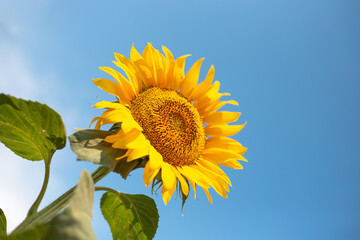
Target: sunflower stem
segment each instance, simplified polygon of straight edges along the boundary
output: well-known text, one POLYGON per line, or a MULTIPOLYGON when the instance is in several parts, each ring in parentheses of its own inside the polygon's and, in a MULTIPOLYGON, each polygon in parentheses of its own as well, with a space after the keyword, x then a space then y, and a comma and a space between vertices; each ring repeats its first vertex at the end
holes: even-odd
POLYGON ((121 194, 120 193, 120 192, 111 188, 101 186, 97 186, 96 188, 95 186, 95 191, 104 191, 111 192, 117 195, 121 194))
POLYGON ((43 198, 47 188, 49 180, 50 172, 50 164, 46 163, 46 161, 44 161, 45 165, 45 174, 44 178, 43 185, 39 194, 37 198, 33 204, 30 208, 28 212, 27 217, 29 217, 37 213, 37 210, 43 198))
MULTIPOLYGON (((32 228, 40 224, 44 223, 48 221, 56 215, 61 210, 66 207, 69 202, 76 187, 76 185, 62 195, 49 205, 37 213, 33 215, 28 216, 17 228, 13 230, 12 234, 18 233, 32 228)), ((98 167, 92 174, 92 178, 95 184, 96 183, 111 172, 109 168, 102 166, 98 167)))

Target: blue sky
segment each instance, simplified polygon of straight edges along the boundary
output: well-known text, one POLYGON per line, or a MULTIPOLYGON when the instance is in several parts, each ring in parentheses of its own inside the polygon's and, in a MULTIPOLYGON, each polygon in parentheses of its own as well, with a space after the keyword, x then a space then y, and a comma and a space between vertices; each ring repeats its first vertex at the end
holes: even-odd
MULTIPOLYGON (((233 184, 227 200, 212 192, 214 205, 210 206, 204 194, 200 194, 198 200, 189 200, 181 216, 181 200, 173 198, 165 207, 160 196, 153 195, 158 206, 160 218, 156 239, 360 239, 360 155, 358 149, 360 141, 360 93, 360 2, 355 0, 277 1, 256 0, 221 1, 180 1, 147 0, 123 1, 50 1, 46 0, 20 1, 0 1, 0 91, 24 98, 45 102, 62 115, 69 134, 73 133, 73 128, 87 128, 91 120, 102 112, 91 108, 97 101, 113 99, 92 84, 91 79, 107 76, 97 67, 104 66, 113 67, 113 51, 128 56, 132 43, 140 52, 149 41, 158 49, 165 44, 176 57, 190 53, 187 68, 200 57, 205 57, 201 79, 213 63, 216 70, 215 78, 221 82, 221 92, 230 92, 240 106, 225 109, 243 112, 238 123, 249 122, 235 138, 249 149, 245 156, 249 161, 242 170, 225 169, 233 184)), ((0 206, 8 217, 9 223, 13 228, 25 214, 41 187, 43 166, 20 159, 2 146, 0 177, 0 206), (8 169, 14 169, 16 173, 10 174, 8 169)), ((93 164, 75 161, 75 156, 68 146, 54 156, 49 189, 43 205, 52 201, 76 182, 82 169, 92 171, 96 168, 93 164)), ((151 194, 142 181, 142 170, 136 170, 125 182, 118 174, 112 174, 98 184, 112 187, 122 192, 151 194)), ((98 208, 101 193, 97 193, 94 208, 94 229, 99 239, 111 239, 110 231, 98 208)))

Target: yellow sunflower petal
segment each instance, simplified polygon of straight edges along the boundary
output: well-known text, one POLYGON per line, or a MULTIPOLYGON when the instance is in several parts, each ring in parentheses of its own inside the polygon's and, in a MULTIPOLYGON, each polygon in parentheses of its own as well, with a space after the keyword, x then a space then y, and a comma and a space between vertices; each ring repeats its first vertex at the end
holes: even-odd
POLYGON ((203 121, 205 122, 203 123, 210 123, 215 124, 228 123, 237 121, 241 114, 242 113, 236 112, 227 112, 223 111, 225 112, 215 112, 209 115, 204 117, 203 121))
POLYGON ((180 85, 181 93, 185 96, 190 96, 191 93, 197 84, 199 76, 201 65, 204 59, 205 58, 202 58, 195 62, 188 72, 187 73, 184 79, 181 83, 180 85))
POLYGON ((139 71, 143 77, 142 81, 146 88, 148 88, 152 86, 157 86, 154 84, 153 75, 151 71, 147 65, 144 59, 140 59, 133 63, 137 66, 137 67, 139 71))
POLYGON ((197 196, 196 191, 196 186, 195 182, 189 179, 188 180, 190 183, 194 191, 194 198, 195 200, 197 196))
POLYGON ((149 149, 149 162, 147 163, 150 163, 149 166, 152 169, 157 169, 161 167, 163 160, 162 155, 158 152, 157 152, 155 148, 153 148, 150 144, 149 149))
POLYGON ((131 48, 130 56, 130 60, 134 62, 138 60, 139 60, 143 59, 141 55, 136 49, 134 46, 134 43, 131 48))
POLYGON ((184 78, 185 59, 191 55, 185 55, 176 59, 174 65, 173 73, 173 77, 170 79, 169 79, 172 83, 171 87, 176 91, 179 90, 180 86, 181 83, 184 78))
POLYGON ((149 153, 148 149, 145 145, 143 148, 131 149, 127 150, 129 151, 129 153, 127 157, 127 162, 129 162, 133 160, 134 160, 147 156, 149 153))
POLYGON ((178 168, 173 168, 173 171, 177 179, 179 179, 179 180, 183 194, 186 196, 188 196, 189 192, 189 188, 188 184, 185 180, 183 176, 181 175, 177 169, 178 168))
POLYGON ((141 126, 132 118, 130 118, 128 119, 123 121, 121 126, 121 130, 125 132, 126 133, 130 132, 131 130, 136 129, 140 131, 142 131, 143 130, 141 126))
POLYGON ((169 49, 168 49, 164 46, 162 47, 164 54, 165 52, 165 63, 166 61, 164 72, 165 70, 165 77, 167 81, 165 81, 163 85, 164 85, 165 88, 171 88, 172 86, 172 82, 174 65, 175 61, 173 56, 169 49))
POLYGON ((244 158, 243 156, 235 152, 224 149, 216 148, 208 148, 203 151, 202 156, 209 156, 214 159, 219 159, 220 161, 224 161, 228 159, 234 159, 243 160, 244 158))
POLYGON ((98 68, 104 71, 110 75, 118 82, 119 86, 122 90, 122 95, 129 101, 130 101, 135 98, 135 94, 131 85, 123 75, 111 68, 105 67, 98 68))
POLYGON ((97 121, 95 128, 95 129, 99 130, 102 125, 113 123, 109 121, 108 120, 101 117, 97 117, 95 118, 91 121, 90 126, 96 121, 97 121))
POLYGON ((212 204, 212 198, 210 194, 208 189, 202 187, 202 188, 204 191, 210 203, 211 206, 212 204))
POLYGON ((93 79, 94 84, 98 86, 100 88, 106 92, 115 96, 119 98, 122 96, 122 90, 119 86, 119 85, 112 81, 107 79, 93 79))
POLYGON ((222 165, 228 167, 236 169, 243 169, 243 166, 235 159, 228 159, 224 161, 218 158, 213 158, 209 156, 203 156, 205 160, 212 162, 216 164, 222 165))
POLYGON ((236 125, 218 124, 217 125, 209 124, 209 125, 205 127, 205 131, 208 136, 217 136, 215 137, 230 136, 234 135, 237 133, 245 126, 246 122, 244 124, 240 125, 236 125))
POLYGON ((109 109, 103 113, 101 117, 102 118, 107 120, 109 124, 110 123, 117 123, 127 121, 131 121, 131 116, 129 116, 129 114, 122 109, 109 109))
MULTIPOLYGON (((121 130, 125 132, 126 133, 134 129, 141 131, 143 130, 142 128, 133 118, 126 107, 122 105, 120 105, 120 107, 116 109, 110 109, 106 110, 98 120, 97 126, 99 124, 100 126, 105 124, 122 122, 121 130)), ((100 106, 104 106, 104 104, 109 104, 105 102, 100 103, 102 104, 96 105, 94 105, 98 107, 100 106)))
MULTIPOLYGON (((143 136, 141 132, 135 129, 134 129, 129 132, 130 133, 125 134, 121 134, 121 137, 117 136, 118 134, 107 136, 104 140, 107 142, 113 143, 112 147, 114 148, 125 149, 135 149, 138 145, 139 147, 139 143, 144 144, 145 144, 144 138, 142 138, 143 136)), ((148 152, 147 154, 144 155, 148 155, 148 152)))
POLYGON ((194 181, 195 180, 191 180, 193 179, 187 177, 187 176, 183 174, 184 170, 183 172, 182 167, 176 167, 176 171, 177 169, 180 174, 181 174, 188 180, 192 187, 194 191, 194 199, 196 199, 196 185, 194 181))
POLYGON ((236 152, 242 155, 243 154, 247 151, 247 148, 241 145, 240 143, 233 139, 225 137, 211 137, 206 140, 206 143, 205 148, 220 148, 225 149, 236 152))
POLYGON ((171 61, 169 62, 174 62, 175 60, 170 50, 164 46, 162 46, 162 49, 165 54, 167 60, 171 61))
POLYGON ((142 56, 150 70, 152 75, 151 81, 151 85, 156 86, 157 84, 157 67, 156 60, 154 56, 154 49, 151 44, 152 43, 148 43, 143 52, 142 56))
POLYGON ((145 167, 143 176, 144 182, 147 188, 155 177, 158 173, 159 172, 159 168, 151 168, 150 166, 151 164, 149 160, 145 167))
POLYGON ((238 106, 238 104, 237 102, 233 100, 228 100, 230 101, 219 101, 214 103, 213 105, 207 106, 205 108, 201 109, 199 109, 199 113, 203 116, 206 116, 216 111, 222 107, 227 104, 230 104, 238 106))
POLYGON ((174 183, 176 180, 175 174, 174 173, 171 168, 173 167, 169 164, 165 162, 162 163, 161 171, 161 175, 163 183, 163 187, 166 189, 171 189, 174 184, 174 183))
POLYGON ((128 115, 129 116, 131 116, 131 113, 129 109, 122 104, 116 103, 117 102, 100 101, 94 105, 94 108, 103 108, 114 109, 118 109, 122 111, 128 115))
POLYGON ((204 81, 197 85, 194 90, 192 94, 191 93, 191 98, 196 100, 202 96, 211 88, 211 84, 213 80, 215 72, 215 69, 213 65, 211 65, 211 66, 204 81))
POLYGON ((165 162, 163 162, 161 170, 161 176, 163 184, 162 189, 162 194, 165 205, 167 205, 167 204, 175 190, 176 186, 176 178, 173 170, 172 169, 173 167, 169 164, 165 162))
POLYGON ((136 96, 142 89, 142 78, 143 80, 142 72, 138 70, 135 64, 124 56, 119 54, 115 53, 115 56, 117 60, 118 61, 113 63, 122 69, 123 69, 125 73, 130 81, 131 86, 136 96))
POLYGON ((149 151, 148 149, 150 144, 148 140, 147 140, 143 134, 141 134, 133 141, 128 143, 127 146, 130 149, 138 149, 139 146, 142 146, 142 148, 146 148, 147 150, 147 154, 146 154, 147 156, 149 151))
POLYGON ((163 185, 162 190, 163 191, 161 191, 164 203, 166 204, 164 205, 167 205, 173 194, 176 188, 176 182, 175 180, 173 187, 170 189, 165 189, 163 185))
POLYGON ((206 180, 207 183, 220 195, 225 198, 227 198, 227 196, 225 186, 227 186, 227 183, 223 184, 219 178, 217 179, 216 180, 216 176, 212 175, 205 171, 204 171, 196 165, 193 165, 192 168, 194 170, 197 172, 198 176, 206 180))
POLYGON ((232 168, 237 169, 243 169, 243 166, 235 159, 229 159, 231 160, 227 160, 221 163, 221 165, 232 168))
POLYGON ((211 86, 207 92, 205 93, 194 102, 194 106, 196 106, 199 110, 200 111, 205 111, 209 109, 212 109, 212 106, 216 105, 221 97, 224 96, 230 96, 230 94, 228 93, 220 93, 218 92, 220 87, 220 82, 216 81, 215 81, 213 85, 211 85, 211 86))
POLYGON ((231 186, 232 186, 230 179, 227 176, 218 165, 208 161, 201 159, 199 159, 199 161, 197 163, 198 166, 211 172, 219 177, 223 179, 231 186))
POLYGON ((187 166, 185 165, 179 168, 178 168, 181 173, 188 179, 192 179, 196 184, 202 187, 208 188, 209 187, 209 183, 208 183, 206 178, 204 178, 204 176, 197 171, 199 170, 194 169, 193 166, 187 166))
POLYGON ((155 62, 156 66, 156 71, 157 81, 158 87, 163 87, 166 85, 165 67, 164 69, 163 63, 165 62, 165 58, 158 50, 154 49, 155 62))

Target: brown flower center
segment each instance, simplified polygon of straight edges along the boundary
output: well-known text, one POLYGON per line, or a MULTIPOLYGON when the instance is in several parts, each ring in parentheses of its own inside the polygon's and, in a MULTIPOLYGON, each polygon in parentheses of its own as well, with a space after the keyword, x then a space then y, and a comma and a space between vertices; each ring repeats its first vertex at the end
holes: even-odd
POLYGON ((143 129, 143 133, 150 142, 153 147, 162 155, 164 161, 175 166, 192 165, 198 158, 200 154, 204 149, 206 137, 202 120, 197 110, 192 103, 175 91, 156 87, 152 87, 139 94, 131 103, 130 109, 134 118, 140 125, 143 129))

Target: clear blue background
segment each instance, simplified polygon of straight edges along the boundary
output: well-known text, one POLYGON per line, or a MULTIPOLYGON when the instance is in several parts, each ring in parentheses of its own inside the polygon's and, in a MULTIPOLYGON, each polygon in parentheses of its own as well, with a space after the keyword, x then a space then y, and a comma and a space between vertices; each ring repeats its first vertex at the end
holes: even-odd
MULTIPOLYGON (((113 67, 113 51, 128 56, 132 43, 140 52, 149 41, 159 50, 163 44, 172 51, 175 57, 190 53, 187 68, 197 59, 205 57, 201 79, 213 63, 216 70, 215 79, 221 81, 221 92, 230 92, 240 106, 226 108, 243 112, 238 123, 249 122, 235 138, 249 148, 245 156, 249 161, 242 170, 225 169, 233 184, 228 199, 223 199, 212 190, 213 206, 209 205, 205 195, 201 193, 198 200, 189 200, 181 216, 181 200, 174 197, 165 207, 160 196, 153 195, 159 209, 160 219, 156 239, 360 239, 360 156, 359 152, 360 134, 359 128, 360 78, 360 2, 355 0, 308 0, 300 1, 278 0, 274 1, 260 0, 215 1, 193 0, 177 1, 165 0, 67 1, 9 1, 1 0, 0 5, 1 27, 9 23, 16 23, 22 26, 22 35, 11 35, 4 28, 0 28, 0 38, 21 45, 37 77, 50 72, 56 76, 54 86, 46 89, 46 93, 37 95, 34 100, 45 102, 62 114, 69 134, 73 133, 73 128, 87 128, 91 119, 101 113, 91 107, 99 100, 113 99, 92 84, 91 79, 107 76, 97 67, 104 66, 113 67)), ((67 145, 66 149, 55 154, 52 171, 61 176, 65 187, 57 190, 59 195, 77 181, 81 169, 93 170, 97 167, 90 163, 76 162, 75 157, 67 145)), ((118 174, 112 174, 99 183, 127 193, 142 193, 150 195, 150 190, 145 187, 142 178, 142 170, 137 170, 125 182, 118 174)), ((93 226, 99 239, 111 239, 111 233, 99 210, 98 204, 102 193, 96 193, 96 199, 93 226)), ((43 77, 39 86, 48 84, 43 77)), ((12 81, 0 77, 0 81, 12 81)))

